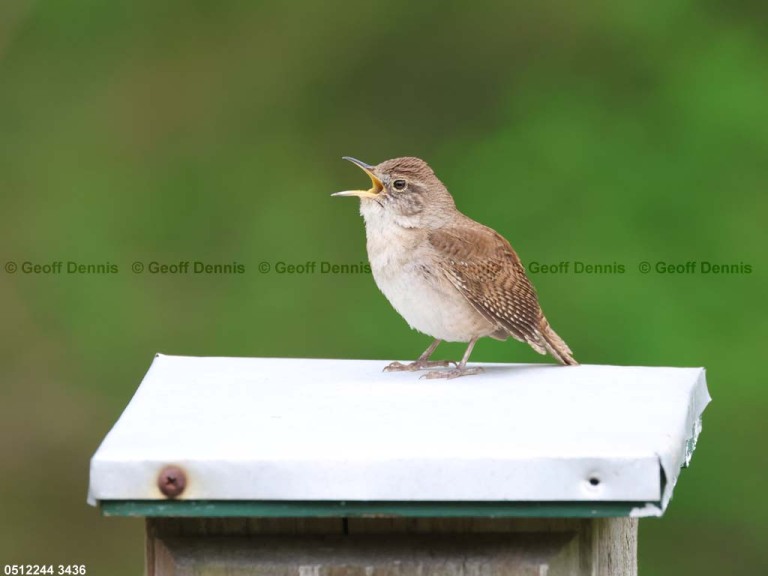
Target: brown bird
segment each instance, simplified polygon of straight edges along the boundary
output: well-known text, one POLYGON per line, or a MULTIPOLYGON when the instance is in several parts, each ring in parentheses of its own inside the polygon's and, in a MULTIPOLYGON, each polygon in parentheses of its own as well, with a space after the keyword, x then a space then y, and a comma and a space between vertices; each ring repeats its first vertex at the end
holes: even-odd
POLYGON ((373 184, 372 189, 338 192, 332 196, 356 196, 361 199, 360 212, 365 220, 368 256, 375 282, 393 306, 412 328, 436 339, 415 362, 407 364, 392 362, 384 371, 417 370, 451 365, 446 361, 429 361, 440 341, 467 342, 468 346, 462 360, 451 370, 432 370, 424 375, 428 378, 450 378, 482 372, 480 367, 467 368, 466 364, 477 339, 487 336, 504 341, 510 336, 529 345, 540 354, 549 353, 562 364, 578 365, 564 341, 552 330, 539 305, 536 293, 519 258, 507 240, 495 231, 469 218, 458 210, 451 195, 426 162, 416 157, 395 158, 372 166, 350 157, 343 157, 365 170, 373 184))

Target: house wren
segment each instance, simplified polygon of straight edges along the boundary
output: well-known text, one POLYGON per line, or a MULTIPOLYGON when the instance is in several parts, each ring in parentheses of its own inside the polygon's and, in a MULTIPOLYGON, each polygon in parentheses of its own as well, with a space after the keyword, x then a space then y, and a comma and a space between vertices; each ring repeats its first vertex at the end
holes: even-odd
POLYGON ((529 345, 540 354, 549 353, 562 364, 578 365, 564 341, 553 331, 540 308, 534 287, 527 277, 521 261, 507 240, 492 229, 472 220, 457 209, 451 195, 426 162, 414 157, 396 158, 371 166, 353 158, 345 157, 367 173, 373 184, 372 189, 338 192, 332 196, 356 196, 361 199, 360 212, 365 221, 369 262, 376 284, 396 310, 413 328, 436 339, 415 362, 407 364, 392 362, 384 371, 416 370, 449 366, 449 362, 428 360, 441 341, 467 342, 468 346, 462 360, 451 370, 431 370, 424 375, 428 378, 451 378, 481 372, 482 368, 465 366, 477 339, 487 336, 504 341, 510 336, 529 345))

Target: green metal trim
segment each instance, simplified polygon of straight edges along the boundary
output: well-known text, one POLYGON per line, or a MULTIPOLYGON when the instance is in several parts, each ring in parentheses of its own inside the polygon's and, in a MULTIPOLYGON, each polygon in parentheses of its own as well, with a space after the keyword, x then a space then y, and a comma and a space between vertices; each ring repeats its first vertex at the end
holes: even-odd
MULTIPOLYGON (((106 516, 151 517, 270 517, 274 518, 341 517, 418 517, 449 518, 474 517, 497 518, 531 517, 540 518, 575 518, 628 517, 631 510, 645 506, 645 502, 431 502, 374 501, 370 502, 352 501, 275 501, 151 500, 112 500, 99 502, 102 514, 106 516)), ((661 505, 657 502, 652 502, 656 507, 661 505)))

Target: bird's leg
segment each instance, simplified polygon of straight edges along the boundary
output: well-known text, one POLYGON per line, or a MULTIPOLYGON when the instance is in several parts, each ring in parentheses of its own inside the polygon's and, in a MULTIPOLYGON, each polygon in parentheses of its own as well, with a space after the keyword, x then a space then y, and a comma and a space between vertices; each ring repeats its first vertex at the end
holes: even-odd
POLYGON ((456 362, 444 361, 429 361, 429 359, 441 341, 440 339, 436 339, 417 360, 408 364, 403 364, 399 362, 393 362, 384 368, 384 372, 397 371, 413 371, 422 370, 427 368, 440 367, 446 367, 456 362))
POLYGON ((478 338, 476 337, 470 341, 461 361, 454 369, 445 371, 436 370, 425 373, 422 378, 432 379, 441 378, 450 379, 462 376, 475 374, 483 372, 483 368, 477 367, 467 368, 466 365, 473 348, 478 338))

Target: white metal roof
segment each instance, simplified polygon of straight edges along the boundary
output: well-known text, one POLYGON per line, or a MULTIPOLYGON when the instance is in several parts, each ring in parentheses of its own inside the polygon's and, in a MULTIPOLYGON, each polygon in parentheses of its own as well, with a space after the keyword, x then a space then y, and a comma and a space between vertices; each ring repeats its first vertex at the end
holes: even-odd
POLYGON ((158 355, 127 408, 91 460, 89 502, 109 500, 165 500, 157 486, 158 472, 169 463, 182 467, 188 479, 180 500, 399 501, 639 502, 634 515, 660 515, 668 502, 680 470, 689 457, 700 429, 700 415, 710 400, 702 368, 663 368, 587 365, 572 367, 545 365, 485 364, 486 373, 449 380, 419 380, 419 373, 382 373, 385 361, 246 358, 201 358, 158 355))

